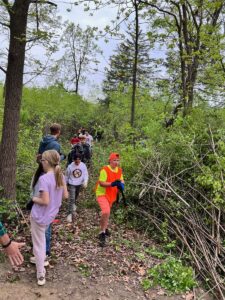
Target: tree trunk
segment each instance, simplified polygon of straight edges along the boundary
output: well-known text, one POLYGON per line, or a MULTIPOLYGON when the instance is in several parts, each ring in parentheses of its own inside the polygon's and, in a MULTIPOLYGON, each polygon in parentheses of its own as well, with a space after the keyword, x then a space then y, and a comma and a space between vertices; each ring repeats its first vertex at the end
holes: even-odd
POLYGON ((75 85, 75 93, 78 94, 78 88, 79 84, 78 80, 76 80, 75 85))
POLYGON ((191 111, 193 106, 194 98, 194 88, 196 81, 198 68, 199 64, 198 61, 198 56, 196 55, 193 60, 194 60, 188 73, 188 94, 186 105, 184 107, 183 112, 183 116, 184 116, 188 115, 191 111))
POLYGON ((2 198, 15 199, 16 195, 16 157, 18 138, 21 102, 23 82, 23 74, 25 55, 26 38, 27 18, 30 0, 16 0, 11 8, 9 8, 10 22, 10 39, 8 57, 8 62, 5 86, 5 100, 3 124, 2 137, 0 147, 0 185, 3 189, 1 193, 2 198))
POLYGON ((139 21, 138 8, 138 4, 136 0, 135 0, 133 4, 134 4, 135 12, 135 54, 133 68, 133 75, 132 90, 132 94, 131 113, 131 126, 134 127, 135 109, 136 88, 137 84, 137 66, 138 60, 139 42, 139 21))

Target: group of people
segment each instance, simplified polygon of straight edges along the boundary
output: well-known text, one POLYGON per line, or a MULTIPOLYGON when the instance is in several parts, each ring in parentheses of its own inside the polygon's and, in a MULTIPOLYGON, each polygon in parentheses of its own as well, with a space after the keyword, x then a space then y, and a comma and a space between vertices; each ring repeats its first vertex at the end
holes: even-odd
POLYGON ((68 153, 67 165, 69 165, 73 160, 73 155, 75 154, 79 154, 82 162, 89 166, 91 161, 92 152, 93 142, 93 138, 86 129, 82 128, 80 129, 79 129, 77 133, 74 134, 70 141, 71 146, 71 150, 69 154, 68 153))
MULTIPOLYGON (((68 199, 68 207, 67 222, 73 222, 73 214, 76 210, 76 203, 81 187, 86 188, 88 184, 88 170, 86 164, 82 160, 80 153, 73 152, 71 155, 72 162, 68 163, 65 174, 64 175, 59 162, 66 158, 61 152, 61 148, 58 141, 61 131, 61 126, 58 124, 53 124, 50 128, 50 134, 44 137, 41 142, 38 151, 37 157, 38 167, 32 179, 32 197, 29 203, 30 213, 31 232, 33 247, 33 252, 34 256, 30 258, 30 262, 35 263, 37 271, 37 284, 41 286, 45 284, 45 268, 49 263, 46 256, 50 255, 51 247, 51 225, 58 213, 63 199, 68 199)), ((99 178, 96 185, 96 193, 97 201, 101 210, 99 241, 99 245, 103 247, 110 232, 108 228, 111 207, 116 200, 119 192, 124 190, 124 182, 122 170, 119 166, 121 156, 117 153, 111 153, 109 157, 109 164, 105 166, 101 169, 99 178)), ((0 242, 9 258, 12 265, 20 265, 23 261, 23 257, 20 252, 20 248, 24 244, 11 241, 2 224, 0 222, 0 242)))

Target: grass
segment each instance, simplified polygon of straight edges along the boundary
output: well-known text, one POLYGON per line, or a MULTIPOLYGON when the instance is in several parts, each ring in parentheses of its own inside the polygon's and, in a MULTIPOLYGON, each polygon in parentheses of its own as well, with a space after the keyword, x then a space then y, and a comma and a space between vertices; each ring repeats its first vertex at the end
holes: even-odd
POLYGON ((83 263, 82 263, 78 265, 78 269, 82 275, 82 276, 87 277, 89 277, 91 275, 91 271, 89 266, 83 263))
POLYGON ((5 263, 6 259, 6 257, 4 253, 2 252, 0 252, 0 263, 5 263))

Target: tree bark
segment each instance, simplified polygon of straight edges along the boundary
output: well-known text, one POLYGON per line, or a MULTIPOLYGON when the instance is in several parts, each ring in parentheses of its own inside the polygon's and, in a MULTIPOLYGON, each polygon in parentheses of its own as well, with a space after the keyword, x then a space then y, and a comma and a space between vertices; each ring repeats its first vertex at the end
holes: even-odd
POLYGON ((135 54, 133 68, 133 73, 132 90, 132 94, 131 113, 131 127, 134 127, 135 111, 135 104, 137 81, 137 68, 138 60, 139 42, 139 24, 138 5, 138 1, 135 0, 133 4, 135 9, 135 54))
POLYGON ((16 195, 16 157, 18 138, 20 115, 23 81, 23 74, 25 55, 26 37, 27 19, 30 0, 15 0, 14 4, 8 11, 10 18, 10 37, 8 57, 8 62, 5 85, 5 96, 3 126, 0 148, 0 186, 2 187, 1 196, 8 199, 15 199, 16 195))

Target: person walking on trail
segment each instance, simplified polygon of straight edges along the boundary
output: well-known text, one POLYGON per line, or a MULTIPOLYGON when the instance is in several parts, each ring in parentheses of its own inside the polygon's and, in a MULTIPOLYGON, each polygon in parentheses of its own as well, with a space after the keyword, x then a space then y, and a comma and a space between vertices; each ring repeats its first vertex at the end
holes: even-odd
POLYGON ((99 241, 100 241, 99 245, 103 247, 105 245, 106 239, 110 234, 108 228, 108 224, 110 215, 110 211, 113 204, 117 199, 118 192, 124 190, 124 182, 123 177, 122 170, 119 166, 120 161, 120 157, 118 153, 111 153, 109 157, 109 165, 105 166, 101 169, 99 179, 96 185, 96 193, 97 201, 100 207, 101 211, 100 227, 101 231, 99 235, 99 241))
POLYGON ((80 142, 80 140, 76 134, 71 138, 70 143, 72 147, 73 145, 80 142))
POLYGON ((56 150, 60 155, 60 160, 64 160, 65 159, 65 155, 61 153, 61 147, 58 141, 58 139, 61 133, 61 125, 56 123, 53 123, 50 128, 50 134, 44 136, 40 143, 37 156, 37 162, 40 162, 41 157, 43 152, 49 150, 56 150))
POLYGON ((88 177, 88 171, 86 165, 82 162, 81 161, 81 156, 78 154, 74 153, 73 157, 73 161, 67 168, 66 173, 65 175, 69 193, 68 212, 67 218, 67 222, 71 223, 72 221, 73 214, 76 210, 76 202, 80 192, 80 188, 83 186, 85 188, 87 187, 89 175, 88 177))
MULTIPOLYGON (((55 150, 59 153, 60 157, 60 161, 65 159, 65 155, 61 153, 61 146, 58 141, 59 137, 61 133, 61 125, 57 123, 53 123, 50 127, 50 134, 44 136, 40 143, 38 151, 37 160, 39 164, 39 166, 36 172, 35 176, 40 176, 39 171, 43 170, 42 164, 40 164, 41 159, 44 152, 48 150, 55 150)), ((46 230, 46 255, 50 257, 51 240, 52 226, 50 223, 48 227, 46 230)))
POLYGON ((89 133, 86 129, 85 134, 86 138, 86 142, 90 147, 91 149, 93 145, 93 140, 94 140, 91 134, 89 134, 89 133))
MULTIPOLYGON (((32 179, 31 184, 31 200, 29 201, 27 205, 27 209, 31 211, 34 203, 32 199, 35 196, 39 197, 39 181, 38 181, 41 176, 45 174, 43 166, 44 165, 40 163, 32 179)), ((51 223, 47 228, 45 232, 46 242, 46 258, 44 264, 44 266, 48 266, 49 265, 49 261, 48 260, 51 254, 51 223)), ((31 257, 30 258, 30 263, 35 264, 36 264, 36 260, 35 256, 31 257)))
POLYGON ((46 283, 45 276, 46 271, 44 266, 46 254, 45 252, 46 248, 46 242, 45 233, 46 229, 52 222, 56 216, 58 212, 62 202, 62 198, 68 198, 68 193, 65 179, 60 166, 59 165, 60 161, 60 157, 57 151, 53 150, 49 150, 42 153, 41 163, 43 167, 45 174, 40 177, 37 183, 39 195, 32 198, 34 203, 31 212, 30 220, 31 224, 31 231, 33 247, 33 252, 36 260, 37 278, 37 285, 43 285, 46 283))
POLYGON ((10 262, 12 266, 18 266, 22 264, 24 260, 23 257, 19 249, 25 245, 25 243, 18 243, 14 241, 11 240, 7 233, 5 228, 1 222, 0 223, 0 244, 1 244, 4 251, 8 257, 10 262))
POLYGON ((81 159, 86 165, 90 165, 91 157, 91 150, 90 145, 86 143, 86 136, 84 135, 80 135, 79 138, 80 138, 81 144, 83 148, 83 155, 81 159))
POLYGON ((76 139, 76 140, 72 146, 72 147, 67 157, 67 166, 73 162, 73 157, 75 154, 79 154, 81 158, 81 161, 84 155, 84 149, 81 143, 80 139, 76 139))

